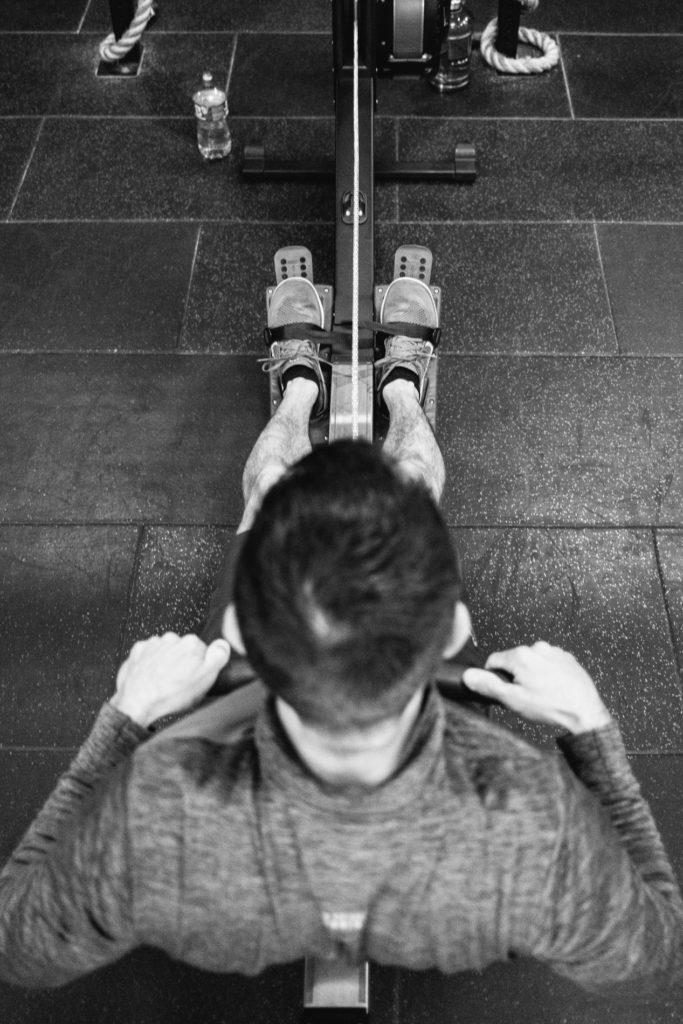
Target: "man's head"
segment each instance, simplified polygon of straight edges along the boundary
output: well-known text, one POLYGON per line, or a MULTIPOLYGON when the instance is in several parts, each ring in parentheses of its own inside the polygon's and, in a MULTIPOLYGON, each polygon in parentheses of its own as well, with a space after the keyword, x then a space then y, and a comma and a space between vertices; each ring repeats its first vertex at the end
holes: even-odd
POLYGON ((377 447, 351 441, 318 448, 291 468, 267 493, 240 555, 235 576, 235 607, 245 649, 253 666, 268 688, 294 709, 301 720, 333 732, 369 726, 400 713, 421 686, 429 680, 452 636, 454 613, 462 588, 457 560, 438 509, 422 484, 404 479, 377 447))

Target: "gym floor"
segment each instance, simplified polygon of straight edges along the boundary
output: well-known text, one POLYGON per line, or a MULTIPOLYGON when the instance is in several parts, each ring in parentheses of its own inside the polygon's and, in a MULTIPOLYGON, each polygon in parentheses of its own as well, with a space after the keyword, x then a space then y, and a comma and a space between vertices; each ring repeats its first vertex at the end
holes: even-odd
MULTIPOLYGON (((200 624, 218 565, 240 516, 240 468, 268 413, 267 384, 257 364, 273 253, 282 244, 303 243, 313 251, 318 281, 333 283, 333 207, 329 186, 241 182, 237 154, 252 139, 280 157, 333 155, 329 4, 318 0, 160 0, 160 15, 145 35, 142 71, 134 80, 97 78, 98 44, 110 29, 106 0, 4 0, 0 14, 0 559, 1 583, 0 854, 7 855, 89 730, 100 704, 111 694, 117 666, 135 639, 167 629, 193 631, 200 624), (207 166, 197 154, 191 95, 207 67, 228 87, 236 155, 207 166)), ((623 733, 681 879, 683 875, 683 464, 682 201, 683 9, 678 0, 545 1, 524 23, 557 35, 562 65, 541 76, 500 77, 474 56, 471 85, 464 93, 442 98, 420 82, 379 83, 377 156, 447 160, 457 140, 477 143, 480 173, 473 186, 383 184, 376 188, 376 280, 390 280, 393 250, 404 241, 430 245, 444 299, 437 424, 450 479, 442 506, 463 557, 479 643, 487 651, 540 638, 570 648, 593 673, 623 733)), ((203 974, 143 949, 113 967, 53 993, 0 988, 3 1024, 134 1024, 295 1022, 301 1006, 301 964, 275 968, 256 979, 203 974)), ((682 1020, 680 1004, 621 1005, 588 997, 537 965, 516 963, 455 977, 372 968, 374 1024, 500 1024, 660 1024, 682 1020)), ((477 30, 495 15, 495 0, 472 0, 477 30)), ((551 734, 525 730, 533 742, 552 747, 551 734)))

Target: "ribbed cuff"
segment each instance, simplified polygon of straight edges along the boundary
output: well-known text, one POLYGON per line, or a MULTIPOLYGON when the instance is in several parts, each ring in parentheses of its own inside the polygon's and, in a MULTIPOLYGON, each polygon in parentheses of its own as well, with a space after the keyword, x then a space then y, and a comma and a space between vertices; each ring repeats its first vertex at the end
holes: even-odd
POLYGON ((573 772, 591 789, 600 788, 617 780, 623 784, 632 774, 622 737, 618 725, 614 720, 601 728, 573 735, 569 734, 557 738, 557 743, 573 772))
POLYGON ((87 771, 96 772, 104 766, 111 767, 126 758, 140 743, 151 735, 148 729, 138 724, 109 703, 105 703, 99 713, 88 737, 77 755, 78 766, 87 771))

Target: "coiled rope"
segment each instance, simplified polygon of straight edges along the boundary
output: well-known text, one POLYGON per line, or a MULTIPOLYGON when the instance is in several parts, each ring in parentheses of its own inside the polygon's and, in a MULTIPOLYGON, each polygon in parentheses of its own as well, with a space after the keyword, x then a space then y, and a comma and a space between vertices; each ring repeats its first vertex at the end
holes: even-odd
POLYGON ((113 33, 107 36, 105 40, 101 43, 99 49, 102 59, 107 62, 113 62, 121 59, 127 55, 139 41, 149 21, 154 15, 154 0, 138 0, 138 6, 134 18, 126 31, 118 41, 113 33))
MULTIPOLYGON (((544 72, 554 67, 559 62, 559 49, 556 43, 548 34, 532 29, 520 27, 518 35, 519 41, 530 45, 541 51, 541 56, 507 57, 496 50, 495 45, 497 37, 498 19, 494 18, 481 33, 480 52, 483 59, 491 66, 500 72, 511 74, 532 74, 544 72)), ((539 0, 519 0, 524 11, 533 11, 539 6, 539 0)))

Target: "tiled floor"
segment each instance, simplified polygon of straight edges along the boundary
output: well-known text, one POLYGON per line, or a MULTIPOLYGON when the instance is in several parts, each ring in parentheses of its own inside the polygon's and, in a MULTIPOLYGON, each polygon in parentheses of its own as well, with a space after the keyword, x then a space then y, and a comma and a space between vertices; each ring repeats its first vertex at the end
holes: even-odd
MULTIPOLYGON (((195 629, 201 621, 217 566, 240 514, 240 467, 268 412, 264 379, 256 364, 272 254, 279 245, 300 240, 315 252, 319 279, 333 279, 333 218, 328 187, 243 183, 235 159, 205 167, 196 152, 190 95, 205 66, 228 82, 236 149, 256 136, 284 157, 333 151, 328 3, 321 0, 160 0, 160 16, 146 34, 142 71, 135 80, 96 79, 97 44, 109 29, 106 0, 5 0, 0 11, 0 545, 1 587, 0 852, 7 854, 86 732, 101 701, 111 694, 116 665, 135 638, 164 628, 195 629)), ((395 245, 407 240, 431 245, 445 296, 438 427, 450 474, 444 509, 463 553, 477 631, 486 650, 540 637, 569 647, 590 667, 621 724, 640 779, 683 879, 683 453, 683 145, 683 7, 678 0, 544 0, 527 24, 557 33, 563 63, 550 74, 529 78, 499 76, 476 59, 468 92, 444 99, 415 82, 380 83, 377 153, 444 159, 457 139, 477 142, 481 171, 473 187, 381 185, 376 190, 377 278, 387 278, 395 245)), ((52 994, 0 988, 0 1019, 6 1024, 158 1024, 297 1020, 301 994, 300 966, 273 969, 257 980, 204 975, 143 950, 114 967, 52 994)), ((531 963, 451 978, 374 969, 372 987, 375 1024, 448 1021, 477 1024, 669 1024, 683 1019, 676 999, 638 1007, 591 999, 531 963)), ((478 30, 496 13, 494 0, 472 2, 478 30)), ((535 742, 549 744, 549 735, 527 730, 535 742)))

